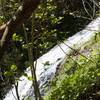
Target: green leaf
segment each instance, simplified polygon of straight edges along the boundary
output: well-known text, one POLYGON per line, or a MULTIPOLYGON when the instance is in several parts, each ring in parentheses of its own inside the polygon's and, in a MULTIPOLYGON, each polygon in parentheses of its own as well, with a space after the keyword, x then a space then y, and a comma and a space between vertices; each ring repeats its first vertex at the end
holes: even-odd
POLYGON ((7 71, 3 74, 8 77, 14 76, 14 72, 10 71, 7 71))
POLYGON ((28 78, 29 81, 32 81, 32 77, 30 75, 28 78))
POLYGON ((47 60, 44 64, 43 62, 44 66, 49 66, 50 64, 49 60, 48 62, 47 60))
POLYGON ((100 76, 100 73, 97 73, 97 76, 100 76))
POLYGON ((12 37, 12 40, 15 41, 20 41, 20 43, 23 39, 19 34, 18 36, 15 32, 12 37))
POLYGON ((13 64, 12 66, 11 64, 11 69, 12 71, 16 71, 17 70, 17 66, 13 64))

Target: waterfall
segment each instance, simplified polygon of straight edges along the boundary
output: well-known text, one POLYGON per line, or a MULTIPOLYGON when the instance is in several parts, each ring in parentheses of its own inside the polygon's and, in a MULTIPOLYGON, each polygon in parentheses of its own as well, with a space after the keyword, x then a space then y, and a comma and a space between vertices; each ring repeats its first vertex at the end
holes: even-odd
MULTIPOLYGON (((40 89, 41 95, 44 95, 44 91, 43 89, 48 82, 48 80, 50 80, 55 74, 57 68, 62 62, 66 56, 66 54, 69 54, 71 50, 68 46, 64 45, 66 44, 76 49, 80 47, 87 42, 98 32, 100 32, 100 17, 97 18, 88 25, 87 24, 86 28, 81 31, 77 33, 73 36, 68 38, 64 43, 62 43, 58 45, 57 45, 41 57, 37 60, 37 62, 36 73, 40 89), (46 62, 50 63, 48 65, 44 66, 45 62, 46 62), (47 69, 44 68, 46 67, 47 69), (63 48, 63 52, 62 50, 63 48)), ((18 82, 19 83, 18 90, 20 97, 21 100, 26 97, 29 96, 34 100, 32 85, 32 82, 28 80, 25 76, 21 76, 18 82)), ((16 100, 16 94, 14 86, 7 94, 4 100, 16 100)), ((26 71, 25 71, 28 75, 29 77, 31 74, 30 70, 28 67, 26 71)))

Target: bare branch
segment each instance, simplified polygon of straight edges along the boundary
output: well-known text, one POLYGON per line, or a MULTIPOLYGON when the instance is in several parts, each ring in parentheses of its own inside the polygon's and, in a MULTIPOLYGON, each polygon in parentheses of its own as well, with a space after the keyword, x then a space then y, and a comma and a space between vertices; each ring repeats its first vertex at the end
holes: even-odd
POLYGON ((1 26, 0 27, 0 38, 2 38, 2 45, 0 47, 0 61, 2 57, 5 51, 6 51, 9 44, 9 42, 11 38, 14 31, 19 27, 20 27, 20 25, 26 21, 31 15, 33 12, 37 7, 40 2, 40 0, 23 0, 23 2, 21 6, 19 7, 15 15, 15 17, 14 15, 12 19, 11 19, 5 24, 1 26), (6 28, 7 26, 7 30, 6 28), (5 34, 6 32, 6 36, 5 34), (3 40, 4 39, 6 40, 3 40))

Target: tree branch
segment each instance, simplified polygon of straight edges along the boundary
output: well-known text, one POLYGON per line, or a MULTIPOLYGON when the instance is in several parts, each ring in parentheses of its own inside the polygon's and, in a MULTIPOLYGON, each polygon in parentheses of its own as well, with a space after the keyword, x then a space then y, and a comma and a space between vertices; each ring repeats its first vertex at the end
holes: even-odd
POLYGON ((13 16, 14 17, 7 22, 7 23, 1 26, 0 27, 0 39, 2 39, 2 43, 0 43, 1 44, 3 45, 0 45, 0 61, 2 57, 5 51, 6 51, 9 44, 9 42, 11 38, 14 31, 24 22, 30 17, 33 12, 37 7, 40 2, 40 0, 23 0, 23 2, 21 6, 20 6, 16 12, 17 13, 13 16))

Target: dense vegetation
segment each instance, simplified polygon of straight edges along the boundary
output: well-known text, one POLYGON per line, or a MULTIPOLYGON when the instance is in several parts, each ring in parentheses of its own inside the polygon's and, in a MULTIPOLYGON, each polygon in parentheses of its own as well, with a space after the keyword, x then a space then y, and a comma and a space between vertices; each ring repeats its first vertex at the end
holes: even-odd
POLYGON ((58 74, 51 82, 51 88, 46 97, 45 96, 45 100, 99 100, 100 98, 100 79, 100 48, 100 33, 98 33, 99 35, 98 35, 96 40, 93 38, 83 46, 78 51, 76 54, 74 53, 71 54, 66 60, 65 64, 62 66, 61 67, 59 71, 58 70, 58 74))
MULTIPOLYGON (((85 26, 87 24, 92 20, 98 16, 99 9, 98 1, 96 0, 93 2, 90 0, 81 0, 83 1, 79 0, 78 1, 74 0, 42 0, 37 8, 33 14, 31 12, 28 16, 27 14, 28 17, 23 16, 23 18, 17 18, 23 20, 18 22, 22 22, 21 25, 16 26, 17 20, 16 22, 17 16, 19 13, 18 7, 25 4, 25 2, 28 2, 28 0, 22 0, 24 1, 18 0, 0 0, 0 25, 5 25, 6 22, 10 20, 10 21, 14 20, 16 23, 12 22, 10 27, 10 31, 8 31, 8 35, 2 46, 2 43, 0 43, 0 93, 0 99, 2 100, 5 96, 5 95, 11 88, 13 83, 16 88, 18 86, 14 83, 17 83, 18 79, 21 75, 25 75, 27 78, 27 76, 24 72, 24 71, 27 67, 31 66, 33 61, 34 61, 49 50, 60 41, 64 40, 70 36, 71 36, 80 30, 82 30, 85 26), (26 18, 29 20, 22 21, 26 18), (29 58, 29 56, 30 55, 33 57, 29 58), (11 36, 9 35, 11 32, 11 36)), ((1 35, 5 32, 2 32, 2 27, 0 27, 0 38, 2 41, 2 39, 1 35)), ((36 2, 40 1, 40 0, 34 0, 33 4, 36 1, 36 2)), ((55 98, 58 95, 56 94, 55 98)), ((73 64, 76 62, 72 62, 73 64)), ((82 91, 78 91, 78 93, 80 92, 82 91)), ((70 77, 74 77, 74 74, 73 76, 70 77)), ((77 88, 77 87, 78 86, 74 87, 77 88)), ((84 69, 79 69, 82 70, 84 69)))

